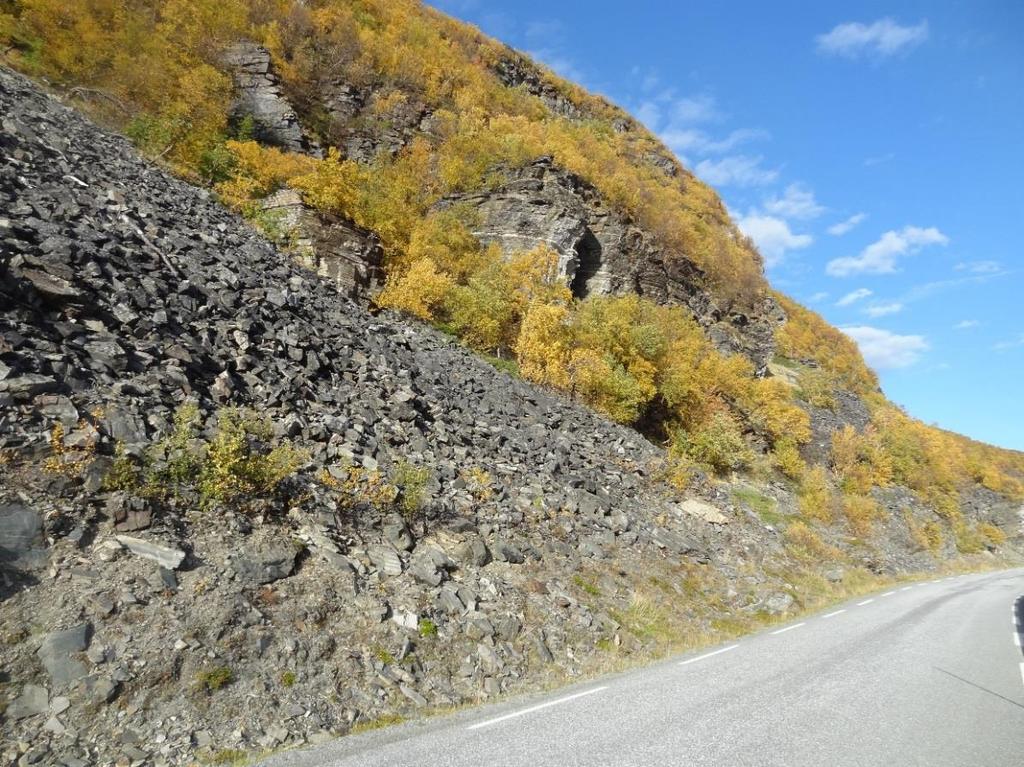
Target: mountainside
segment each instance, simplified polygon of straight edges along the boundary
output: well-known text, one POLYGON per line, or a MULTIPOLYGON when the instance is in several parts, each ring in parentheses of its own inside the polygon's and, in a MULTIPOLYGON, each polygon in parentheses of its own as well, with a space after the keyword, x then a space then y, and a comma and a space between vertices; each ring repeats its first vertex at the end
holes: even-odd
POLYGON ((887 402, 851 340, 765 284, 756 250, 737 233, 719 200, 631 118, 470 29, 412 2, 132 2, 0 1, 0 40, 12 65, 49 80, 57 95, 0 66, 0 711, 4 760, 24 764, 189 763, 256 753, 589 674, 748 630, 889 580, 939 568, 1020 562, 1024 457, 924 425, 887 402))

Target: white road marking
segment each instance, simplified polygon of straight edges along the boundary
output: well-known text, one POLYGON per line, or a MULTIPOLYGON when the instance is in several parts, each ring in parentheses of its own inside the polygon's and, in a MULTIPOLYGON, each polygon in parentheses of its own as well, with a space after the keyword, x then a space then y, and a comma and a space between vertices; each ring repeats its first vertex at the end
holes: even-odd
POLYGON ((1024 681, 1024 663, 1021 663, 1020 666, 1021 673, 1022 677, 1022 681, 1024 681))
POLYGON ((800 627, 806 625, 803 621, 800 623, 794 624, 771 632, 772 635, 780 634, 800 627))
POLYGON ((840 609, 835 611, 828 614, 822 616, 823 619, 827 619, 846 612, 846 609, 840 609))
POLYGON ((1015 632, 1013 634, 1014 643, 1015 643, 1017 647, 1021 647, 1021 641, 1019 633, 1015 632))
POLYGON ((736 649, 740 645, 733 645, 698 656, 679 663, 680 666, 684 666, 723 653, 736 649))
POLYGON ((906 586, 902 588, 901 587, 900 591, 905 591, 909 590, 913 588, 913 586, 906 586))
POLYGON ((866 605, 871 603, 875 600, 873 598, 871 599, 867 599, 857 603, 857 606, 861 606, 866 605))
POLYGON ((524 715, 553 706, 606 690, 608 686, 602 686, 544 703, 492 719, 469 726, 466 730, 472 730, 489 726, 506 720, 524 715))
POLYGON ((897 592, 893 591, 892 591, 881 594, 881 597, 887 597, 895 594, 897 592))

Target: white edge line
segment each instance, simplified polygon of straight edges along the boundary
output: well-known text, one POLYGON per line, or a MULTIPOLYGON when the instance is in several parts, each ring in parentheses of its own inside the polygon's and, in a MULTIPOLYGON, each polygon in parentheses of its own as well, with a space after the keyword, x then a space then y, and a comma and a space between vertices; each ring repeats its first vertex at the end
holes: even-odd
POLYGON ((701 655, 681 662, 677 665, 683 666, 721 654, 737 648, 739 644, 735 644, 730 646, 701 655))
POLYGON ((1017 647, 1021 647, 1021 642, 1020 635, 1016 632, 1014 632, 1013 635, 1014 643, 1015 643, 1017 647))
POLYGON ((827 619, 846 612, 846 609, 840 609, 827 614, 822 616, 823 619, 827 619))
POLYGON ((874 600, 872 597, 871 599, 867 599, 857 603, 857 606, 861 606, 869 604, 873 602, 874 600))
POLYGON ((1021 673, 1022 677, 1022 681, 1024 681, 1024 663, 1021 663, 1020 666, 1021 673))
POLYGON ((794 624, 771 632, 772 635, 780 634, 800 627, 806 625, 804 621, 800 623, 794 624))
POLYGON ((602 686, 571 695, 514 712, 505 715, 468 726, 466 730, 472 730, 488 726, 513 718, 528 714, 543 709, 606 690, 608 686, 602 686))

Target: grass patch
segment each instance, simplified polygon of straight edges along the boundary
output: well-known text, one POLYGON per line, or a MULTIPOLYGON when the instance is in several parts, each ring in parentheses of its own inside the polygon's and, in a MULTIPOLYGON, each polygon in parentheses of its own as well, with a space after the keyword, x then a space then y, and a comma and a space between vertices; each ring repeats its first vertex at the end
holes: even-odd
POLYGON ((595 583, 586 579, 579 575, 574 575, 572 579, 573 584, 580 588, 585 593, 592 597, 597 597, 601 594, 600 590, 595 583))
POLYGON ((785 516, 777 512, 777 501, 751 488, 733 488, 731 495, 734 502, 747 507, 756 513, 763 522, 777 528, 784 526, 785 516))
POLYGON ((286 671, 281 674, 280 679, 281 685, 287 688, 292 687, 296 683, 297 679, 296 674, 291 671, 286 671))
POLYGON ((236 749, 221 749, 214 752, 205 760, 208 765, 228 765, 232 767, 236 767, 244 765, 249 761, 246 752, 236 749))
POLYGON ((365 720, 355 723, 352 727, 349 734, 354 735, 387 727, 403 723, 406 719, 399 714, 389 713, 370 720, 365 720))
POLYGON ((231 683, 234 679, 232 670, 225 666, 219 666, 201 671, 196 678, 197 685, 199 689, 211 692, 221 689, 231 683))
POLYGON ((438 633, 438 629, 436 623, 429 619, 420 619, 418 626, 418 631, 421 638, 429 638, 436 637, 438 633))

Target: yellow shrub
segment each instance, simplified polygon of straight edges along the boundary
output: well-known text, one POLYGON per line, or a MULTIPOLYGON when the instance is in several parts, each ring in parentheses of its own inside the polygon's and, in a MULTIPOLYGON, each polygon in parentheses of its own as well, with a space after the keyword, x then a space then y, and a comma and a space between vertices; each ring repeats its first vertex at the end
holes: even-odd
POLYGON ((251 212, 255 202, 267 196, 286 184, 290 180, 320 166, 308 156, 284 152, 275 148, 265 147, 253 141, 229 141, 226 145, 234 160, 233 174, 229 179, 217 185, 216 191, 227 203, 251 212))
POLYGON ((521 373, 527 380, 561 389, 568 389, 570 385, 569 364, 571 340, 568 324, 569 310, 567 306, 538 304, 529 308, 524 319, 516 343, 515 350, 521 373))
POLYGON ((1004 545, 1007 539, 1005 532, 1000 528, 993 524, 986 522, 982 522, 977 525, 977 532, 990 544, 994 547, 998 547, 1004 545))
POLYGON ((872 485, 885 486, 890 483, 892 476, 892 463, 880 439, 877 431, 870 425, 861 434, 852 426, 848 425, 833 434, 831 456, 833 468, 843 487, 846 492, 864 494, 870 491, 872 485))
POLYGON ((775 443, 773 450, 775 465, 784 475, 792 479, 800 480, 807 469, 794 438, 784 438, 775 443))
POLYGON ((453 288, 453 283, 450 277, 438 271, 435 264, 429 259, 422 259, 413 263, 406 272, 389 278, 383 291, 378 295, 376 300, 379 306, 405 312, 426 321, 434 319, 435 313, 453 288))
POLYGON ((835 548, 825 543, 816 532, 805 523, 798 520, 789 524, 785 531, 784 535, 791 552, 801 558, 822 561, 831 561, 841 558, 841 553, 835 548))
POLYGON ((834 496, 824 469, 820 466, 815 466, 803 474, 798 495, 799 508, 802 515, 806 518, 828 523, 832 521, 834 514, 834 496))
POLYGON ((881 517, 882 513, 880 508, 875 500, 869 496, 856 495, 842 497, 842 507, 844 515, 851 529, 859 536, 866 536, 871 533, 873 523, 881 517))

